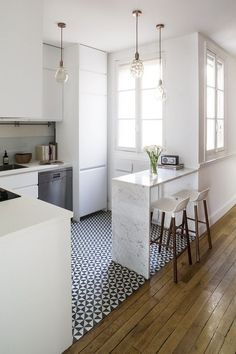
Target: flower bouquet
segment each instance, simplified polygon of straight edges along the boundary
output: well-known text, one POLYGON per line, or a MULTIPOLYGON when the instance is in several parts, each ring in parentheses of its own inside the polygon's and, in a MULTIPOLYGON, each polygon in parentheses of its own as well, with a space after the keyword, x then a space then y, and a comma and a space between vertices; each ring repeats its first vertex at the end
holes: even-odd
POLYGON ((156 145, 149 145, 151 146, 146 146, 144 147, 144 151, 148 154, 150 161, 150 165, 151 173, 153 174, 157 174, 157 172, 158 160, 163 150, 164 149, 160 146, 156 145))

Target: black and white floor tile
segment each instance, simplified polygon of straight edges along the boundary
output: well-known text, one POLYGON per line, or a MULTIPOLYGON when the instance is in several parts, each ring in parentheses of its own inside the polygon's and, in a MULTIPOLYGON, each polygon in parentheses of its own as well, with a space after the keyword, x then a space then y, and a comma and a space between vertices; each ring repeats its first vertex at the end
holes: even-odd
MULTIPOLYGON (((72 241, 72 306, 73 328, 73 335, 74 341, 78 340, 142 285, 146 282, 143 277, 113 262, 111 258, 111 247, 112 243, 111 238, 111 212, 100 212, 82 219, 79 223, 73 222, 71 227, 72 241)), ((151 246, 151 258, 150 267, 152 275, 159 270, 168 262, 172 259, 171 251, 163 251, 160 255, 155 244, 151 246)), ((158 237, 159 230, 158 226, 152 225, 152 238, 158 237)), ((185 240, 180 238, 178 245, 179 252, 185 245, 185 240)))

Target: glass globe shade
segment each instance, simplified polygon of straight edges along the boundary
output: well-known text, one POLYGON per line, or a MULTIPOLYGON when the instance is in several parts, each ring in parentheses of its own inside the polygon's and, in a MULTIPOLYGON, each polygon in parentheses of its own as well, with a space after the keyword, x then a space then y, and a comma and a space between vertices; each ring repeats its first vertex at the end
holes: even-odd
POLYGON ((144 66, 142 60, 138 59, 134 59, 131 64, 130 70, 133 77, 136 78, 141 78, 143 74, 144 70, 144 66))
POLYGON ((68 74, 66 69, 62 66, 60 66, 57 70, 55 76, 56 81, 59 83, 63 83, 67 82, 68 78, 68 74))

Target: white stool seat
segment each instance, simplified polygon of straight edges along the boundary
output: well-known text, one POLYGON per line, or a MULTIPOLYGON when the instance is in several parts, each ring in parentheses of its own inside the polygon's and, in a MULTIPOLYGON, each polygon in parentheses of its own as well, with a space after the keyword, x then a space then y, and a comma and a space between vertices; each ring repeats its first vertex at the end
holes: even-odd
POLYGON ((212 245, 210 229, 208 217, 207 205, 207 201, 206 200, 209 192, 209 188, 206 189, 201 191, 195 190, 184 189, 172 195, 172 197, 179 198, 187 198, 188 196, 190 203, 194 204, 194 218, 188 217, 188 219, 194 221, 195 223, 195 230, 189 230, 196 234, 196 257, 198 263, 200 260, 200 256, 199 237, 200 239, 198 224, 201 223, 206 225, 207 230, 207 234, 209 246, 209 249, 211 249, 212 245), (200 202, 202 202, 204 207, 205 221, 203 221, 199 220, 198 215, 198 207, 200 206, 200 202))
POLYGON ((189 198, 189 202, 195 202, 193 203, 199 202, 205 199, 206 199, 207 196, 209 191, 209 188, 202 191, 186 189, 184 189, 178 192, 173 195, 172 196, 172 197, 183 198, 189 198))
POLYGON ((182 211, 186 208, 189 201, 189 197, 185 198, 173 197, 170 197, 166 198, 162 198, 156 201, 152 204, 152 209, 154 210, 156 209, 162 212, 175 214, 176 213, 182 211))
MULTIPOLYGON (((154 223, 155 219, 154 215, 157 214, 157 216, 160 211, 162 215, 161 220, 161 225, 160 234, 158 240, 151 241, 151 243, 159 243, 159 247, 158 250, 160 254, 162 246, 167 248, 171 247, 173 250, 173 270, 174 280, 177 284, 177 257, 179 256, 177 250, 177 230, 180 226, 176 226, 176 214, 182 211, 183 215, 183 219, 181 227, 181 233, 182 237, 186 237, 187 242, 187 246, 184 250, 187 248, 188 252, 189 264, 192 264, 191 251, 189 236, 187 218, 186 208, 189 201, 189 197, 187 198, 172 197, 162 198, 153 203, 152 206, 153 213, 152 218, 152 223, 154 223), (171 214, 171 218, 170 225, 168 231, 167 243, 163 243, 163 236, 165 221, 165 214, 171 214), (173 245, 170 247, 170 239, 172 238, 173 245)), ((158 222, 158 216, 157 219, 158 222)))

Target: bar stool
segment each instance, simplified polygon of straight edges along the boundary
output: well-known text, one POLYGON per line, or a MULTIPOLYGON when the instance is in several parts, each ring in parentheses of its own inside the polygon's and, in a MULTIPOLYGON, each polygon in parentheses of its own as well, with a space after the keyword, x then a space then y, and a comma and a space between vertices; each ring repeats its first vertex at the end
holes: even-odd
POLYGON ((189 202, 194 205, 194 218, 187 217, 189 218, 187 219, 194 221, 195 223, 195 230, 189 230, 192 232, 196 234, 196 261, 200 263, 200 255, 199 238, 200 238, 198 225, 199 223, 204 224, 206 225, 207 233, 209 248, 210 250, 212 247, 212 245, 210 229, 208 215, 207 203, 206 199, 208 195, 209 191, 209 188, 202 191, 194 190, 189 190, 185 189, 178 192, 173 195, 173 197, 182 198, 189 198, 189 202), (203 221, 199 220, 198 215, 198 207, 200 202, 203 202, 204 209, 205 221, 203 221))
POLYGON ((189 236, 187 219, 186 208, 190 198, 167 197, 169 198, 162 198, 158 200, 152 204, 152 211, 160 211, 162 214, 161 223, 161 227, 160 236, 158 240, 151 241, 151 243, 159 243, 159 252, 161 252, 161 247, 163 246, 167 248, 173 248, 173 272, 174 282, 177 283, 177 259, 180 254, 177 254, 176 239, 178 226, 176 226, 176 215, 181 212, 183 212, 184 227, 182 230, 182 234, 186 237, 187 242, 188 256, 190 266, 192 263, 191 252, 189 236), (170 246, 168 241, 166 245, 162 243, 163 237, 165 217, 166 214, 171 214, 171 219, 170 226, 168 232, 168 240, 171 236, 173 240, 173 246, 170 246), (186 234, 184 235, 184 230, 185 228, 186 234))

